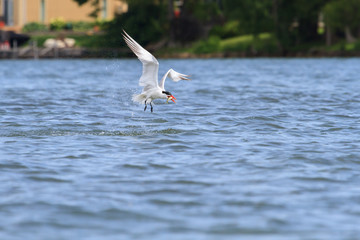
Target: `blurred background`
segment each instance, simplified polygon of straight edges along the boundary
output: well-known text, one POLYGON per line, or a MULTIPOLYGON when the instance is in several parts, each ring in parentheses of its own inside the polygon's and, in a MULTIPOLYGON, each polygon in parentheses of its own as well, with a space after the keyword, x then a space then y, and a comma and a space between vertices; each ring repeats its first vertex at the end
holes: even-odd
POLYGON ((154 239, 158 240, 215 239, 295 240, 302 239, 359 239, 360 199, 360 58, 270 58, 266 57, 360 56, 360 0, 53 0, 0 0, 0 58, 69 58, 65 60, 0 60, 0 240, 47 239, 154 239), (121 38, 123 29, 158 58, 202 58, 196 59, 160 59, 160 74, 170 68, 191 76, 192 82, 166 82, 166 88, 178 98, 177 104, 158 102, 153 113, 132 102, 130 96, 141 91, 138 80, 143 68, 139 60, 120 57, 135 57, 121 38), (235 57, 265 57, 261 58, 239 58, 235 57), (92 58, 86 60, 70 58, 92 58))
POLYGON ((68 48, 94 50, 99 57, 129 55, 123 42, 121 33, 124 28, 131 36, 150 50, 163 57, 188 57, 201 55, 210 57, 235 56, 276 56, 359 55, 360 47, 360 0, 315 0, 309 1, 291 0, 170 0, 30 0, 0 0, 0 52, 16 47, 28 45, 49 48, 68 48))

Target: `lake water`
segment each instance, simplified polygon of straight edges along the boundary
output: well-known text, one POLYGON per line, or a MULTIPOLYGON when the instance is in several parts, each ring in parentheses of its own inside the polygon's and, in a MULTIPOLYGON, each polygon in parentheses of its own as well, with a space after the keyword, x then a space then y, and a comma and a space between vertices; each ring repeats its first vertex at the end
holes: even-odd
POLYGON ((130 101, 132 94, 140 92, 138 81, 141 71, 141 63, 136 59, 112 60, 0 60, 0 239, 179 239, 360 239, 360 58, 345 59, 260 59, 160 60, 160 74, 164 74, 169 68, 191 75, 192 81, 174 83, 168 79, 166 87, 177 99, 177 103, 165 104, 165 100, 157 101, 153 113, 130 101))

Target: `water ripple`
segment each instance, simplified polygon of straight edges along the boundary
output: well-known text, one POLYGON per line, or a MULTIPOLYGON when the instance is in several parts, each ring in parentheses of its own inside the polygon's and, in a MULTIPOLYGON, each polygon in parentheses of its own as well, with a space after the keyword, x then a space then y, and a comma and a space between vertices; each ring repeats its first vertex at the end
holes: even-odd
POLYGON ((0 65, 1 84, 0 95, 0 171, 0 239, 7 239, 88 239, 350 239, 360 235, 358 223, 360 212, 359 190, 360 148, 360 110, 359 59, 217 59, 161 60, 160 74, 170 68, 192 75, 193 82, 177 82, 167 81, 166 86, 178 99, 176 104, 166 104, 161 100, 155 102, 153 113, 143 110, 143 105, 133 104, 131 95, 141 91, 137 82, 141 73, 141 63, 136 59, 112 60, 74 60, 2 61, 0 65))

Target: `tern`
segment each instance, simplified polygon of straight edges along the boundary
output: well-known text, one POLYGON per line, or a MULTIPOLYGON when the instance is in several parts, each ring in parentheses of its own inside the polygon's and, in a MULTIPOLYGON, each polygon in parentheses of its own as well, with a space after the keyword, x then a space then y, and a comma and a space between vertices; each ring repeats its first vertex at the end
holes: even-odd
POLYGON ((143 87, 142 93, 133 95, 132 100, 138 103, 145 104, 144 110, 145 112, 149 103, 151 107, 151 112, 153 112, 153 107, 152 102, 156 99, 167 99, 166 104, 171 100, 175 103, 176 98, 168 91, 166 91, 164 86, 166 78, 169 77, 174 81, 177 82, 181 80, 190 80, 188 75, 182 74, 177 72, 170 68, 158 84, 158 77, 159 63, 155 57, 150 53, 146 50, 133 39, 123 30, 123 37, 127 45, 138 58, 142 62, 143 68, 142 74, 139 80, 139 85, 143 87))

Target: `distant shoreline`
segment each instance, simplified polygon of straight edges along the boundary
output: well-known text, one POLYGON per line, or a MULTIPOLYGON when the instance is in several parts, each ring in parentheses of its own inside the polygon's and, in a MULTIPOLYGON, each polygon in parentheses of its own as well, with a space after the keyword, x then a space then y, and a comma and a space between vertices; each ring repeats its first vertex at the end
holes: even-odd
POLYGON ((241 52, 227 53, 229 52, 221 53, 210 53, 204 54, 182 53, 177 53, 161 54, 157 57, 162 58, 188 59, 195 58, 200 58, 204 59, 211 58, 316 58, 339 57, 360 57, 360 52, 349 52, 343 51, 341 52, 316 52, 312 53, 302 52, 283 54, 263 54, 259 53, 255 54, 241 52))
MULTIPOLYGON (((20 48, 16 50, 0 50, 0 59, 58 59, 70 59, 103 58, 130 58, 135 57, 128 50, 122 49, 100 49, 78 48, 65 48, 59 49, 53 48, 53 49, 24 47, 26 48, 20 48)), ((241 52, 227 52, 205 53, 198 54, 186 52, 172 53, 154 53, 155 57, 166 59, 194 59, 227 58, 317 58, 340 57, 360 57, 360 51, 308 51, 304 52, 291 52, 283 54, 275 53, 276 54, 241 52)))

